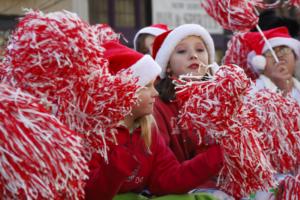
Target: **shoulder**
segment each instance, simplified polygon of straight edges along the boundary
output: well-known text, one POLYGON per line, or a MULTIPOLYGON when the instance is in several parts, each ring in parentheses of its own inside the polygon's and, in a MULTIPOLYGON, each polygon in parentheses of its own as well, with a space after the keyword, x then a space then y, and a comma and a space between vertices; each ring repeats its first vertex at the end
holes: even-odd
POLYGON ((158 95, 155 99, 155 103, 154 106, 157 107, 164 107, 168 105, 168 102, 164 102, 158 95))
POLYGON ((162 136, 159 132, 157 127, 155 125, 152 129, 151 136, 151 149, 157 149, 157 147, 165 144, 164 140, 162 136))
POLYGON ((256 79, 255 83, 255 87, 253 87, 257 90, 259 90, 265 88, 272 90, 270 91, 275 91, 277 90, 277 86, 271 81, 271 79, 266 76, 261 74, 258 79, 256 79))
POLYGON ((300 90, 300 81, 295 78, 293 78, 294 86, 299 92, 300 90))
POLYGON ((155 101, 154 108, 160 110, 167 110, 165 109, 173 110, 177 110, 179 109, 178 105, 176 101, 166 102, 161 99, 162 98, 156 97, 155 101))

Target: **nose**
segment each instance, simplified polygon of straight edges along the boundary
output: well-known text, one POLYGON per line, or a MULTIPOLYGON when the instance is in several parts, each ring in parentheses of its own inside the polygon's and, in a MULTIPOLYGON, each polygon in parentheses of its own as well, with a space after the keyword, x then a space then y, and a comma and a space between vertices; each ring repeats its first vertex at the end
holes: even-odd
POLYGON ((198 59, 198 55, 196 51, 191 51, 190 56, 191 59, 198 59))

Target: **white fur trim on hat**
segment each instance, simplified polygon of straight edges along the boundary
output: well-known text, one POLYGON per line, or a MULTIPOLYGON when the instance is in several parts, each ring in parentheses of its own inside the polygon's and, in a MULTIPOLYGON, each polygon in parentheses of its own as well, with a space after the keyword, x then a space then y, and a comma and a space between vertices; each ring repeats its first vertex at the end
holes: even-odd
POLYGON ((142 34, 149 34, 155 36, 159 35, 166 31, 167 30, 160 29, 162 28, 152 27, 144 27, 146 28, 142 28, 140 31, 139 30, 136 34, 133 41, 134 49, 137 50, 137 42, 139 41, 137 41, 139 36, 142 34))
POLYGON ((201 26, 197 24, 185 24, 176 28, 170 32, 164 40, 156 55, 155 61, 161 66, 162 70, 160 77, 163 78, 165 77, 166 69, 168 63, 171 55, 176 46, 180 41, 188 36, 200 36, 203 40, 207 48, 209 56, 209 64, 213 63, 215 59, 215 52, 214 43, 212 38, 207 30, 201 26))
MULTIPOLYGON (((282 45, 290 47, 293 50, 297 57, 297 60, 300 56, 300 42, 297 40, 293 38, 275 37, 268 40, 272 48, 273 47, 282 46, 282 45)), ((267 45, 268 44, 265 44, 262 50, 262 53, 264 53, 269 49, 267 45)))
MULTIPOLYGON (((296 75, 298 70, 299 72, 300 70, 296 68, 299 68, 300 66, 297 66, 298 63, 299 65, 300 55, 300 42, 297 40, 293 38, 275 37, 268 40, 269 43, 272 48, 279 46, 287 46, 291 48, 294 52, 296 55, 296 64, 295 73, 296 75)), ((248 52, 247 61, 253 68, 256 72, 261 73, 262 70, 264 70, 265 62, 263 68, 260 62, 259 65, 255 60, 257 57, 255 51, 251 51, 249 54, 248 52)), ((265 44, 262 50, 262 53, 264 53, 269 49, 267 44, 265 44)), ((298 77, 297 74, 296 77, 298 77)))
POLYGON ((257 55, 253 57, 251 61, 252 66, 256 68, 257 70, 262 71, 265 69, 266 65, 266 58, 262 55, 257 55))
MULTIPOLYGON (((294 52, 296 55, 296 60, 294 76, 298 79, 300 80, 300 72, 299 74, 300 68, 300 64, 299 66, 300 60, 300 42, 297 40, 293 38, 292 38, 275 37, 268 40, 270 43, 271 47, 273 47, 282 46, 282 45, 290 47, 294 52)), ((268 50, 268 48, 266 44, 265 44, 262 51, 263 53, 268 50)))
POLYGON ((247 56, 247 63, 255 72, 259 74, 264 70, 266 65, 266 61, 265 57, 261 55, 257 55, 255 51, 253 50, 249 52, 247 56))
POLYGON ((151 81, 155 79, 161 73, 161 69, 160 67, 153 59, 150 55, 145 55, 129 68, 130 71, 131 69, 134 77, 138 77, 138 81, 137 84, 141 86, 145 86, 146 85, 151 81))

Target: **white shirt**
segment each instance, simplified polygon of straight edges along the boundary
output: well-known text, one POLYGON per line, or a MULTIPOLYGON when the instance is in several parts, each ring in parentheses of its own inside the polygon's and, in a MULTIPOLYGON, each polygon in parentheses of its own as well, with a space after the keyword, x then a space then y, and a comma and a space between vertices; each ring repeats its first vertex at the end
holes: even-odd
MULTIPOLYGON (((257 80, 255 82, 255 86, 253 86, 250 93, 252 94, 255 93, 260 90, 266 88, 272 91, 273 92, 277 92, 278 88, 268 77, 262 74, 261 74, 257 80)), ((294 86, 292 89, 291 94, 291 95, 299 104, 300 106, 300 82, 295 78, 293 78, 294 86)))

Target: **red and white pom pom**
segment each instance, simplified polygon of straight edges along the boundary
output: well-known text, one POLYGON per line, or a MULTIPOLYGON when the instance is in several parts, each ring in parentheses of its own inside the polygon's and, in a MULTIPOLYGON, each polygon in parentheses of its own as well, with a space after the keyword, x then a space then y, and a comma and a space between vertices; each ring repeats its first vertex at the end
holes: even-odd
POLYGON ((254 11, 254 7, 251 1, 243 0, 230 0, 232 1, 224 0, 205 0, 201 5, 211 17, 215 19, 224 29, 227 29, 233 31, 248 31, 254 27, 258 22, 258 17, 255 13, 254 11))
POLYGON ((95 29, 96 32, 98 36, 100 43, 101 44, 102 44, 109 41, 119 41, 120 36, 121 35, 114 32, 114 31, 109 25, 105 24, 95 24, 97 25, 93 25, 92 28, 95 29))
POLYGON ((88 170, 87 163, 82 155, 83 146, 81 144, 81 137, 77 134, 69 129, 61 123, 40 104, 39 100, 28 94, 22 92, 18 89, 14 89, 5 84, 0 84, 0 133, 1 137, 0 150, 0 163, 1 167, 0 174, 0 183, 1 199, 80 199, 84 198, 84 184, 88 170))
POLYGON ((113 39, 115 36, 107 26, 91 26, 79 18, 76 14, 65 11, 45 14, 37 11, 30 11, 22 18, 11 37, 8 44, 7 54, 4 59, 4 63, 8 70, 8 82, 14 86, 26 91, 35 96, 51 103, 52 113, 63 123, 73 130, 86 135, 88 141, 94 141, 86 144, 91 153, 98 152, 105 155, 105 149, 101 148, 105 136, 109 127, 114 125, 126 115, 130 112, 132 104, 136 101, 135 95, 138 88, 136 84, 136 80, 124 77, 116 76, 112 76, 108 71, 108 62, 103 56, 104 48, 100 45, 106 40, 113 39))
POLYGON ((253 96, 249 96, 246 103, 248 108, 251 109, 256 110, 256 115, 259 122, 256 129, 259 134, 259 140, 265 153, 268 157, 276 171, 280 173, 284 173, 296 170, 297 167, 300 163, 300 105, 291 97, 285 97, 281 94, 272 92, 266 89, 267 90, 261 90, 253 96))
POLYGON ((247 76, 253 80, 257 79, 258 78, 258 74, 252 67, 248 62, 247 57, 250 51, 251 51, 249 47, 245 42, 243 38, 244 37, 244 33, 234 33, 234 34, 231 39, 228 43, 224 58, 223 57, 223 61, 224 65, 235 64, 243 68, 247 76))
MULTIPOLYGON (((272 3, 266 3, 262 0, 230 0, 232 1, 224 0, 205 0, 201 5, 211 17, 215 19, 223 28, 233 31, 242 31, 242 32, 251 30, 255 26, 257 25, 258 21, 258 17, 255 10, 255 7, 259 7, 265 9, 269 9, 274 8, 279 6, 281 2, 278 0, 272 3)), ((297 3, 292 3, 295 4, 297 3)))
POLYGON ((285 177, 285 179, 281 181, 279 188, 278 197, 277 199, 286 200, 300 200, 300 175, 295 176, 297 177, 289 176, 285 177))
POLYGON ((280 94, 271 92, 267 90, 262 90, 253 95, 248 95, 248 89, 250 82, 240 68, 231 65, 228 67, 222 66, 215 75, 214 79, 200 82, 185 82, 181 80, 180 85, 176 86, 179 90, 177 96, 183 105, 179 121, 179 124, 190 129, 197 129, 204 142, 204 137, 208 135, 224 147, 225 165, 219 176, 220 183, 220 187, 229 193, 239 198, 257 190, 265 190, 276 185, 272 173, 279 172, 295 171, 299 165, 300 155, 300 107, 295 100, 290 97, 284 97, 280 94))
POLYGON ((183 105, 178 123, 185 128, 194 129, 198 130, 201 137, 209 136, 214 139, 224 148, 225 164, 219 175, 219 181, 220 187, 228 193, 238 198, 248 195, 257 190, 263 190, 275 186, 273 178, 273 169, 263 152, 257 139, 254 125, 250 123, 253 116, 243 105, 244 96, 248 93, 250 82, 243 70, 237 66, 233 65, 221 66, 215 75, 214 79, 206 81, 190 82, 185 83, 182 79, 178 88, 177 97, 183 105))
POLYGON ((0 82, 3 81, 6 76, 6 71, 4 67, 4 65, 1 61, 0 63, 0 82))

